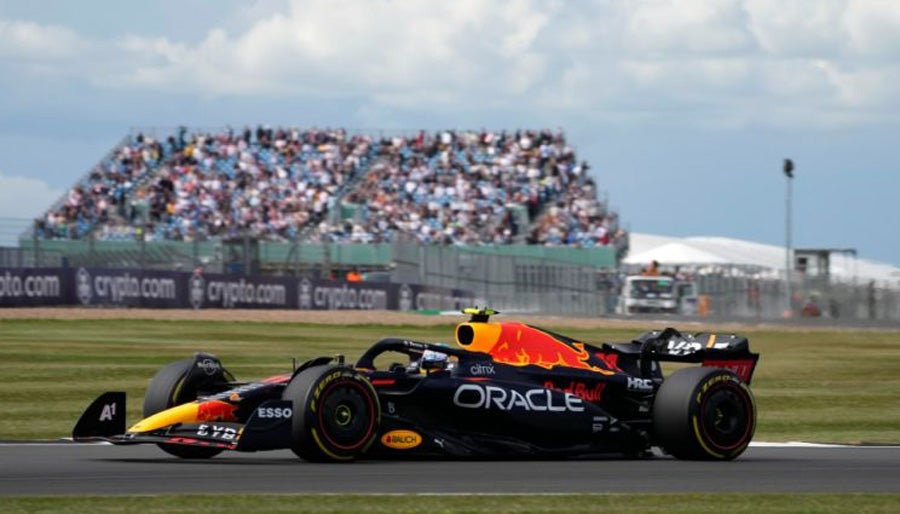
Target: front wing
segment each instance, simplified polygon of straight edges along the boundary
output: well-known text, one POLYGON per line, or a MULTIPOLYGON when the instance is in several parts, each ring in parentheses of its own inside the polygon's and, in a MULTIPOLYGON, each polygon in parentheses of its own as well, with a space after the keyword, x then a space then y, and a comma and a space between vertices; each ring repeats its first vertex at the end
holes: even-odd
POLYGON ((107 392, 95 399, 82 415, 73 430, 72 440, 80 442, 103 441, 119 445, 140 444, 168 444, 209 447, 249 452, 290 447, 291 433, 291 415, 275 417, 261 417, 262 412, 291 412, 292 402, 283 400, 271 400, 260 405, 248 419, 246 423, 218 422, 214 421, 194 424, 180 423, 148 432, 129 432, 125 431, 126 419, 126 396, 124 392, 107 392))

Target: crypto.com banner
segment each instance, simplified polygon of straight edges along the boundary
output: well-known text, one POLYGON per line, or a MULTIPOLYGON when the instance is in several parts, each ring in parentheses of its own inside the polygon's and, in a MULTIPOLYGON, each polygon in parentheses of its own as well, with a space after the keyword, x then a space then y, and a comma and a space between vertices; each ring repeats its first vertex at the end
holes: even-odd
POLYGON ((68 304, 64 295, 64 287, 63 270, 58 268, 0 268, 0 307, 58 305, 68 304))
POLYGON ((153 308, 240 308, 330 310, 363 309, 414 310, 419 309, 452 310, 482 302, 467 291, 407 284, 364 282, 346 282, 320 279, 236 275, 98 268, 42 269, 0 269, 0 307, 50 305, 122 306, 153 308))

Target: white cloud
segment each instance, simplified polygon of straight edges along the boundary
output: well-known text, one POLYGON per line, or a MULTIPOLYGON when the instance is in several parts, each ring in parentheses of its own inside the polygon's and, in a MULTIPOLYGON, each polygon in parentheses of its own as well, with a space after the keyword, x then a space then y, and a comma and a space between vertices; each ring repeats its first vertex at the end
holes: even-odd
POLYGON ((115 41, 92 41, 61 27, 43 27, 25 22, 0 22, 0 34, 21 34, 0 45, 0 54, 36 60, 42 52, 72 60, 65 72, 100 87, 205 96, 264 96, 276 98, 364 99, 360 112, 384 112, 394 108, 447 114, 493 110, 519 112, 526 108, 535 118, 558 119, 560 110, 595 119, 609 118, 639 123, 649 119, 728 126, 746 123, 782 124, 788 111, 792 125, 802 119, 813 127, 899 120, 900 93, 893 87, 900 72, 900 3, 893 0, 651 0, 572 2, 531 0, 431 2, 407 1, 295 0, 265 4, 273 11, 252 10, 245 27, 212 28, 199 43, 191 44, 173 35, 140 36, 124 35, 115 41), (79 48, 80 55, 65 52, 68 47, 79 48))
POLYGON ((847 4, 846 0, 746 0, 744 7, 748 16, 748 28, 755 38, 759 47, 764 53, 777 58, 795 58, 799 57, 832 58, 838 55, 846 45, 848 38, 842 26, 841 21, 846 12, 847 4))
POLYGON ((9 176, 0 173, 0 218, 31 219, 38 216, 63 194, 63 191, 53 189, 44 181, 27 177, 9 176))
POLYGON ((863 55, 868 56, 898 59, 900 55, 900 2, 893 0, 852 0, 849 5, 844 20, 844 25, 851 38, 853 48, 863 55))
POLYGON ((70 58, 74 57, 85 50, 88 45, 86 40, 68 28, 51 25, 40 25, 32 22, 15 20, 15 21, 0 20, 0 58, 16 58, 43 61, 70 58))
POLYGON ((542 73, 544 58, 531 50, 548 17, 531 2, 517 2, 498 8, 482 2, 465 1, 445 4, 392 1, 362 4, 345 1, 294 2, 288 12, 276 14, 231 37, 220 31, 212 30, 200 45, 184 49, 165 39, 124 38, 121 48, 143 64, 117 80, 118 87, 153 87, 176 83, 183 89, 198 89, 217 94, 331 94, 338 91, 388 97, 424 90, 437 91, 436 97, 461 98, 451 92, 487 85, 522 93, 528 90, 542 73))
POLYGON ((687 0, 651 0, 642 2, 636 2, 628 14, 628 23, 625 30, 625 48, 641 54, 678 56, 688 54, 696 54, 708 56, 723 53, 731 53, 747 49, 753 41, 744 22, 744 13, 741 3, 737 0, 697 1, 687 0))

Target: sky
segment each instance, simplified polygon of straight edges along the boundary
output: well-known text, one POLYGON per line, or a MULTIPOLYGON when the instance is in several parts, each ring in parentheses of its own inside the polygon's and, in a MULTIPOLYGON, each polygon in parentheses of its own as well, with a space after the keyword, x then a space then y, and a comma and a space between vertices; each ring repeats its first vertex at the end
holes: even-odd
POLYGON ((136 126, 166 134, 178 125, 205 128, 252 125, 342 127, 359 130, 562 128, 580 157, 587 160, 600 190, 630 231, 673 236, 723 236, 781 245, 785 244, 785 157, 794 160, 792 245, 803 248, 855 248, 859 256, 900 266, 900 208, 900 2, 892 0, 683 0, 512 1, 188 0, 143 2, 43 0, 39 2, 0 0, 0 219, 37 217, 136 126))

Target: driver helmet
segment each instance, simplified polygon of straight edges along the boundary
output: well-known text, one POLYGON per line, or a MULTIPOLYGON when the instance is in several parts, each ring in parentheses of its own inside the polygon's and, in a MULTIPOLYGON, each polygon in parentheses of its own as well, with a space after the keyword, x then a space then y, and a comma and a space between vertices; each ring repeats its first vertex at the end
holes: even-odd
POLYGON ((443 353, 431 350, 425 350, 422 355, 421 360, 422 369, 444 369, 448 361, 448 355, 443 353))

